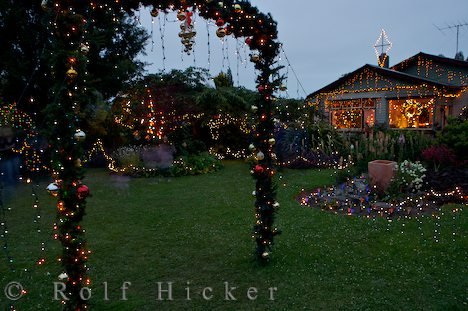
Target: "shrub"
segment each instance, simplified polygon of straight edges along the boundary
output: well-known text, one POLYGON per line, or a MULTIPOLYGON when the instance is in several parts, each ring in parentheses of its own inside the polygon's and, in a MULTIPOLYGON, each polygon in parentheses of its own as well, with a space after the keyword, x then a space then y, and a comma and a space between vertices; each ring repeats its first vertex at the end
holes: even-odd
POLYGON ((468 120, 464 121, 460 119, 449 119, 448 123, 442 131, 438 133, 438 140, 440 144, 443 144, 455 151, 457 157, 461 160, 468 160, 468 153, 465 151, 468 150, 468 120))
POLYGON ((351 148, 351 154, 356 166, 361 173, 367 171, 367 162, 378 159, 383 160, 390 160, 400 162, 405 160, 414 161, 421 159, 421 152, 432 144, 433 140, 427 135, 422 132, 412 131, 395 131, 393 130, 385 131, 381 130, 372 132, 368 135, 360 135, 357 139, 349 138, 348 143, 351 148))
POLYGON ((219 170, 222 166, 221 162, 213 156, 207 153, 200 153, 202 154, 195 155, 183 156, 175 160, 171 169, 171 173, 173 176, 196 175, 204 174, 212 172, 219 170))
POLYGON ((401 192, 411 192, 420 190, 423 184, 423 180, 426 175, 424 174, 426 170, 422 164, 419 161, 413 162, 406 160, 399 164, 396 176, 396 180, 401 192))
POLYGON ((130 166, 138 168, 143 167, 143 162, 141 158, 142 147, 138 146, 124 146, 119 148, 113 153, 113 157, 118 167, 130 167, 130 166))
POLYGON ((455 164, 456 160, 454 152, 450 149, 443 145, 436 145, 428 148, 422 151, 422 156, 425 161, 432 164, 435 171, 437 171, 442 166, 450 166, 455 164))

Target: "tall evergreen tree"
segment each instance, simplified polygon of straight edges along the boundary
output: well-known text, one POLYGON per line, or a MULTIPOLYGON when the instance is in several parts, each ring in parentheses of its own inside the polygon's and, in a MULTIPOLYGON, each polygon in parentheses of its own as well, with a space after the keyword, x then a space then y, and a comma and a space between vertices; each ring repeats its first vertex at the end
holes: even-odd
MULTIPOLYGON (((0 93, 6 103, 17 102, 20 109, 30 112, 39 114, 39 119, 42 119, 40 113, 48 103, 50 87, 54 81, 51 72, 51 65, 56 62, 53 58, 57 56, 56 49, 50 39, 51 25, 39 1, 26 1, 0 0, 0 62, 0 93)), ((127 83, 141 74, 145 65, 135 57, 144 52, 144 47, 148 36, 145 30, 138 26, 137 22, 123 11, 89 10, 87 30, 87 42, 83 42, 83 49, 87 50, 88 67, 87 85, 93 97, 90 101, 97 104, 116 95, 127 83)), ((96 107, 92 104, 82 111, 88 119, 96 107)))

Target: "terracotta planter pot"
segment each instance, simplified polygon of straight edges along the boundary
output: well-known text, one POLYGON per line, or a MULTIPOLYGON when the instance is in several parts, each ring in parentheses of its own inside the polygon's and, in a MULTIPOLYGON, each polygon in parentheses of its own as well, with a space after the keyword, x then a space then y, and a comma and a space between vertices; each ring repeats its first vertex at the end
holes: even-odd
POLYGON ((372 187, 375 186, 379 192, 383 192, 387 189, 390 184, 392 179, 394 176, 397 163, 393 161, 385 160, 375 160, 368 163, 368 169, 370 184, 372 187))

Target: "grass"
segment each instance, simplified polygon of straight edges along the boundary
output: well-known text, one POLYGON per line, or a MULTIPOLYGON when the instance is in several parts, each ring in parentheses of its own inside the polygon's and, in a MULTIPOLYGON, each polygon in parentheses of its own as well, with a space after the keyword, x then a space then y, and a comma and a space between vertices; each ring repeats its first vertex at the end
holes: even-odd
MULTIPOLYGON (((440 219, 428 218, 388 222, 382 218, 374 220, 338 215, 299 206, 293 198, 302 189, 331 183, 334 179, 328 170, 286 170, 282 172, 278 197, 281 207, 277 222, 284 233, 277 238, 271 263, 267 266, 258 266, 253 260, 254 243, 249 235, 254 221, 252 191, 255 186, 245 163, 227 161, 225 169, 213 174, 175 178, 131 179, 127 187, 118 183, 104 170, 89 170, 87 180, 93 195, 88 201, 88 214, 84 223, 92 254, 89 263, 93 291, 91 301, 92 310, 467 310, 467 269, 467 210, 453 214, 451 210, 454 206, 446 206, 440 219), (174 301, 157 301, 157 282, 173 282, 174 301), (237 301, 225 301, 224 281, 238 288, 232 291, 237 301), (128 301, 120 301, 123 281, 131 282, 127 294, 128 301), (246 297, 249 287, 258 288, 258 300, 252 301, 246 297), (201 295, 204 287, 212 287, 213 299, 207 302, 201 295), (269 300, 269 287, 277 287, 273 300, 269 300), (103 282, 107 282, 109 301, 105 301, 103 282), (185 300, 188 281, 192 300, 185 300)), ((16 272, 9 271, 4 256, 0 258, 0 289, 13 280, 21 282, 29 293, 14 304, 18 310, 60 310, 59 302, 53 300, 53 283, 61 272, 60 267, 54 260, 60 253, 60 244, 51 238, 51 225, 54 219, 54 200, 43 191, 47 183, 40 183, 39 197, 42 210, 41 233, 36 232, 30 187, 20 186, 9 205, 12 209, 7 215, 9 250, 15 261, 16 272), (42 267, 33 264, 40 255, 40 242, 46 240, 46 262, 42 267)), ((0 290, 0 306, 3 311, 9 303, 0 290)))

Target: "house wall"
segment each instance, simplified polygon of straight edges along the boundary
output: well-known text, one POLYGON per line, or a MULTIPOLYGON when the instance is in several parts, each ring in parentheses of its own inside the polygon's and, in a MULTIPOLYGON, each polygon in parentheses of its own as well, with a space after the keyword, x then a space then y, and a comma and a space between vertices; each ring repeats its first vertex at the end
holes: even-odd
POLYGON ((468 106, 468 89, 466 89, 460 96, 453 101, 452 107, 450 111, 450 115, 455 117, 458 116, 463 108, 464 107, 468 106))

